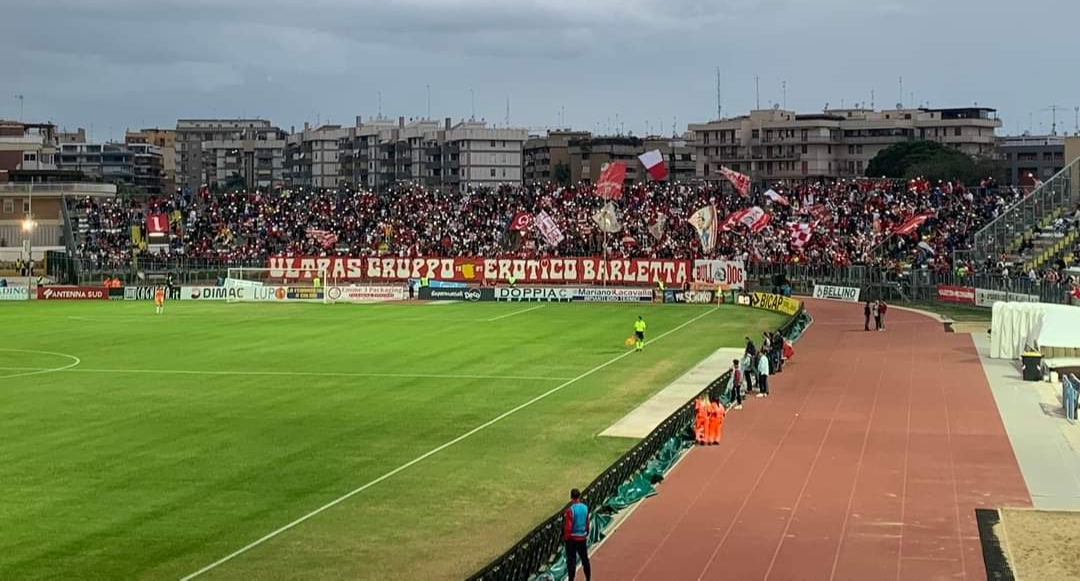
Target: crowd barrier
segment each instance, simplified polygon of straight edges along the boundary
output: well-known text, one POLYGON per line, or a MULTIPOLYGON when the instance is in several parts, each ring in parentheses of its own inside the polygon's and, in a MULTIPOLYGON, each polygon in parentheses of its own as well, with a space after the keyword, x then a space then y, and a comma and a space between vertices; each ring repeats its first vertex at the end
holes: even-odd
MULTIPOLYGON (((725 372, 713 381, 701 392, 669 416, 656 428, 603 472, 582 491, 582 498, 593 510, 594 531, 590 536, 590 545, 602 538, 603 530, 615 512, 651 493, 651 486, 659 481, 692 436, 694 416, 693 400, 705 395, 720 399, 726 404, 730 402, 727 395, 730 372, 725 372)), ((508 550, 470 577, 468 581, 520 581, 530 579, 555 581, 565 576, 565 558, 563 554, 563 510, 562 508, 533 529, 508 550)), ((780 328, 781 333, 790 339, 797 339, 809 323, 809 318, 800 302, 794 300, 798 307, 780 328)), ((773 300, 761 302, 747 305, 782 313, 781 306, 791 304, 773 300)))

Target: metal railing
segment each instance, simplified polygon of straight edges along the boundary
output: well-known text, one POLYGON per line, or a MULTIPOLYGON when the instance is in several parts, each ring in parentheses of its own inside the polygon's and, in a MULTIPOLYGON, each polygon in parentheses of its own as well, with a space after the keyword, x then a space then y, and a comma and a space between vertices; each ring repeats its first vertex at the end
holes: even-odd
POLYGON ((972 256, 966 257, 979 262, 990 257, 996 258, 1003 253, 1011 252, 1024 234, 1058 212, 1069 211, 1080 202, 1080 158, 1071 163, 1019 201, 1008 208, 997 218, 975 233, 972 256))
POLYGON ((113 184, 85 183, 80 182, 72 182, 68 183, 8 183, 0 184, 0 194, 31 194, 35 195, 54 194, 95 195, 114 196, 117 192, 117 186, 113 184))
POLYGON ((936 303, 941 301, 937 291, 939 286, 969 287, 1001 293, 1039 297, 1039 302, 1068 304, 1070 287, 1066 284, 1038 279, 1033 280, 1025 276, 1009 277, 987 273, 968 273, 961 275, 954 271, 940 272, 924 269, 891 270, 879 267, 863 266, 834 267, 779 264, 753 264, 748 267, 748 276, 753 287, 770 290, 783 285, 790 286, 794 294, 811 295, 815 284, 861 288, 867 298, 904 302, 936 303))
MULTIPOLYGON (((644 469, 648 463, 671 438, 683 436, 691 437, 690 432, 694 419, 694 400, 706 394, 719 399, 727 389, 731 371, 726 371, 711 383, 701 392, 669 416, 655 429, 607 469, 582 491, 582 500, 593 507, 594 512, 601 507, 602 503, 616 494, 619 487, 644 469)), ((531 578, 555 562, 563 543, 563 510, 560 510, 538 525, 516 544, 478 572, 468 578, 469 581, 523 581, 531 578)), ((790 318, 779 329, 786 337, 803 315, 804 309, 800 308, 799 312, 790 318)))

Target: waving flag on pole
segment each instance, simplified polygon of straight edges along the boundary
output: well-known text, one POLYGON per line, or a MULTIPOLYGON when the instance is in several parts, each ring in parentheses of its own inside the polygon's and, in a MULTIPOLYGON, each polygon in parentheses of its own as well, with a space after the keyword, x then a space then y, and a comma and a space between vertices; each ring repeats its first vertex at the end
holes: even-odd
POLYGON ((657 241, 663 238, 666 227, 667 217, 659 213, 648 226, 648 231, 657 241))
POLYGON ((662 181, 667 178, 668 173, 662 153, 658 150, 651 150, 640 155, 638 158, 648 172, 649 176, 656 181, 662 181))
POLYGON ((738 221, 747 227, 752 232, 758 232, 765 228, 770 223, 772 218, 770 214, 757 205, 743 211, 741 216, 739 216, 738 221))
POLYGON ((532 217, 527 212, 519 211, 513 217, 509 226, 509 230, 523 232, 528 230, 532 223, 532 217))
POLYGON ((809 241, 812 238, 814 225, 807 223, 798 223, 791 226, 792 236, 792 247, 800 249, 804 247, 809 241))
POLYGON ((621 230, 622 226, 619 220, 617 211, 613 203, 609 202, 593 215, 593 220, 601 231, 608 233, 614 233, 621 230))
POLYGON ((715 206, 709 205, 698 209, 688 220, 690 224, 694 227, 698 234, 702 249, 706 253, 710 252, 715 248, 717 229, 717 214, 715 206))
POLYGON ((596 188, 597 195, 602 198, 608 200, 619 200, 622 196, 622 190, 626 172, 626 165, 622 162, 612 162, 603 166, 596 188))
POLYGON ((765 192, 765 196, 772 201, 779 204, 786 206, 790 206, 788 199, 771 188, 765 192))
POLYGON ((930 218, 933 214, 926 213, 917 215, 909 219, 899 226, 894 232, 894 234, 902 236, 908 235, 915 232, 918 228, 930 218))
POLYGON ((748 194, 750 186, 750 178, 746 175, 735 171, 721 165, 720 172, 734 187, 741 196, 746 197, 748 194))
POLYGON ((552 246, 556 246, 564 240, 564 236, 555 221, 545 211, 541 211, 535 218, 535 222, 539 230, 547 243, 552 246))

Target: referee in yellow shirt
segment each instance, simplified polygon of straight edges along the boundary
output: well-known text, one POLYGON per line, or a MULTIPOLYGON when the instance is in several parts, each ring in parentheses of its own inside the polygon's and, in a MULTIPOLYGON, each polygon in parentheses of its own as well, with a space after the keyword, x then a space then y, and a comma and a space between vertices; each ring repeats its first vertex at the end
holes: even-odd
POLYGON ((640 315, 634 323, 635 339, 635 350, 640 352, 643 348, 645 339, 646 323, 640 315))

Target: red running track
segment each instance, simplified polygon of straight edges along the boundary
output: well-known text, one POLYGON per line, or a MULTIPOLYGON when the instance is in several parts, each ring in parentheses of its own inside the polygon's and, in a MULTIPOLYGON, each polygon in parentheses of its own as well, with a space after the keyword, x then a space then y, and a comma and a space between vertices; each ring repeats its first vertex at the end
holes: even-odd
POLYGON ((863 332, 862 305, 807 300, 815 322, 796 347, 796 354, 783 373, 771 378, 769 399, 750 399, 742 410, 729 412, 721 445, 693 449, 661 485, 658 495, 646 500, 609 538, 592 558, 597 578, 625 580, 885 580, 986 579, 974 511, 976 507, 1031 506, 1031 501, 970 335, 944 333, 942 324, 924 316, 895 309, 889 311, 886 332, 863 332))

